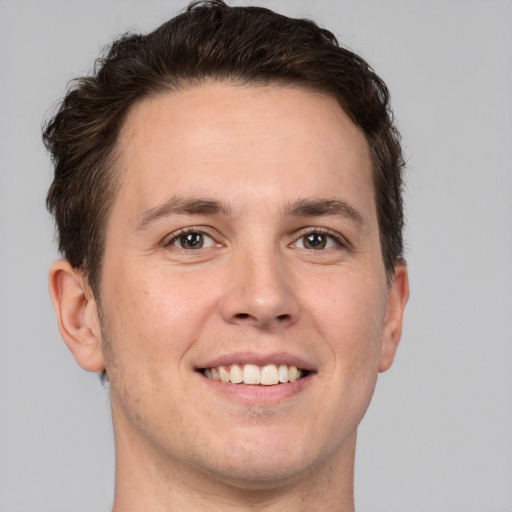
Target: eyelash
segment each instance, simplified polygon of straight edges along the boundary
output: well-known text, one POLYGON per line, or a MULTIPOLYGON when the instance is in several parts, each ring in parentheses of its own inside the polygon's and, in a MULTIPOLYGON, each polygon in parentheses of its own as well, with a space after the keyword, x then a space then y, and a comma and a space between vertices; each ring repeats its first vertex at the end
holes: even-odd
MULTIPOLYGON (((342 235, 325 228, 309 228, 300 234, 300 235, 291 245, 296 245, 300 241, 311 235, 321 235, 333 241, 337 248, 346 249, 350 246, 347 241, 342 235)), ((316 249, 308 249, 303 247, 299 249, 302 249, 314 251, 316 249)), ((330 249, 333 247, 329 247, 326 249, 323 248, 318 251, 330 249)))
MULTIPOLYGON (((178 250, 189 251, 196 251, 200 249, 207 249, 215 245, 220 246, 220 245, 214 238, 199 227, 188 227, 182 229, 177 232, 172 234, 171 237, 164 240, 163 246, 167 248, 173 246, 178 250), (208 247, 191 248, 180 247, 176 245, 180 240, 191 234, 199 235, 203 237, 203 245, 205 237, 212 241, 208 247)), ((328 244, 331 240, 338 248, 347 249, 349 245, 344 236, 325 228, 307 228, 298 236, 290 246, 295 246, 302 240, 302 245, 307 237, 313 235, 321 235, 327 239, 326 244, 328 244)), ((315 248, 308 248, 303 246, 297 248, 315 252, 315 248)), ((321 247, 317 250, 318 252, 334 248, 332 247, 321 247)))
MULTIPOLYGON (((198 249, 187 248, 181 247, 175 245, 180 239, 188 235, 193 234, 201 235, 203 237, 207 237, 212 241, 212 245, 219 245, 212 236, 205 232, 203 229, 195 227, 188 227, 182 229, 177 232, 172 234, 171 237, 164 240, 163 245, 165 248, 170 247, 174 245, 179 250, 188 251, 197 251, 198 249)), ((202 249, 203 247, 198 248, 202 249)))

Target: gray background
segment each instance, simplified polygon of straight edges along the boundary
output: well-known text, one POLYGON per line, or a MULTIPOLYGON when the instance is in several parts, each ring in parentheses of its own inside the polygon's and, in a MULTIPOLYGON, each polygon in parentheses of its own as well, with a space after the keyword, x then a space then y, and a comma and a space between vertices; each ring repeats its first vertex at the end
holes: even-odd
MULTIPOLYGON (((361 53, 387 81, 409 161, 407 200, 408 254, 412 290, 402 342, 394 367, 380 378, 372 404, 361 426, 356 467, 356 504, 359 511, 512 512, 512 112, 512 1, 497 1, 275 1, 261 2, 288 14, 311 17, 340 36, 343 43, 361 53)), ((40 139, 40 123, 63 94, 67 80, 89 71, 102 46, 127 29, 150 29, 184 6, 183 1, 58 1, 0 0, 0 512, 98 512, 110 506, 113 483, 113 452, 108 399, 96 375, 87 374, 76 365, 57 332, 46 284, 47 267, 56 256, 52 224, 44 208, 44 196, 52 173, 40 139)))

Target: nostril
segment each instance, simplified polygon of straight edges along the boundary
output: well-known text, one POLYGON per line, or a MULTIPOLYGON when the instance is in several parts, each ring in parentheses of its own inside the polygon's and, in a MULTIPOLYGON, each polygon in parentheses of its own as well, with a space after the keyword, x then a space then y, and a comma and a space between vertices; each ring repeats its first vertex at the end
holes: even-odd
POLYGON ((249 318, 249 314, 244 313, 240 313, 236 315, 235 314, 236 318, 241 319, 245 319, 249 318))
POLYGON ((288 314, 280 314, 282 315, 278 315, 277 318, 279 320, 286 320, 290 318, 290 315, 288 314))

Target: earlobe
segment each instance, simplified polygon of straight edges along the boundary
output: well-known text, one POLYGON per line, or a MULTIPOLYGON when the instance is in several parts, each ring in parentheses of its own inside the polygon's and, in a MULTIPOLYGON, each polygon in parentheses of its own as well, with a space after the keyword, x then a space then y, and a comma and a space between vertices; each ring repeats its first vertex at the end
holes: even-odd
POLYGON ((395 267, 395 271, 390 283, 387 300, 387 307, 386 316, 383 329, 383 335, 381 351, 381 357, 379 365, 379 372, 384 372, 392 365, 397 348, 401 337, 403 314, 405 307, 409 297, 409 285, 407 267, 405 263, 398 263, 395 267))
POLYGON ((59 331, 66 344, 73 354, 79 365, 86 370, 93 372, 101 371, 105 369, 102 347, 101 330, 96 302, 85 277, 80 271, 75 269, 65 260, 57 260, 51 265, 49 273, 49 291, 57 319, 59 331))

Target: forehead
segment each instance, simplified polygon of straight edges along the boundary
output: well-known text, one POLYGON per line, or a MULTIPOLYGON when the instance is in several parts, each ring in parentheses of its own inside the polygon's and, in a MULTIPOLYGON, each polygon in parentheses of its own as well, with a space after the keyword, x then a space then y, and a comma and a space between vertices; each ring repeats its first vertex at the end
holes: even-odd
POLYGON ((141 101, 132 108, 121 131, 117 150, 120 156, 122 177, 121 195, 129 196, 134 208, 148 208, 156 206, 172 193, 187 191, 190 195, 202 196, 213 191, 230 193, 233 201, 251 194, 265 194, 279 188, 282 193, 268 195, 292 201, 309 192, 326 197, 336 195, 333 184, 356 196, 373 196, 370 156, 366 139, 333 98, 306 89, 280 86, 261 87, 210 83, 175 92, 162 94, 141 101))

